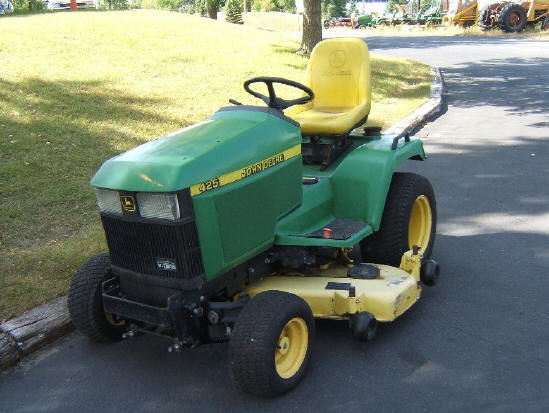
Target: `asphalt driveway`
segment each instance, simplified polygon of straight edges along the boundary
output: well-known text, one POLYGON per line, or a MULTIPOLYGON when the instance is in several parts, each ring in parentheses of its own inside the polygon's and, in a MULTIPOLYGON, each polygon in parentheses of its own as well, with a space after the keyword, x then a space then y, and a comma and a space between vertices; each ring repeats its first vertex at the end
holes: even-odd
POLYGON ((235 392, 227 371, 227 344, 212 345, 179 354, 168 354, 166 342, 146 337, 107 346, 94 345, 75 332, 0 377, 0 410, 13 412, 88 411, 242 411, 246 410, 287 411, 459 412, 466 411, 549 412, 549 304, 549 41, 539 41, 438 37, 373 37, 366 40, 373 52, 402 57, 409 57, 441 67, 446 83, 446 113, 417 133, 424 138, 429 162, 409 162, 404 169, 420 172, 432 180, 438 200, 439 224, 434 254, 443 269, 439 285, 427 290, 416 306, 396 322, 382 327, 375 341, 366 345, 353 340, 344 322, 317 321, 317 338, 313 361, 305 381, 294 391, 278 399, 264 400, 235 392))

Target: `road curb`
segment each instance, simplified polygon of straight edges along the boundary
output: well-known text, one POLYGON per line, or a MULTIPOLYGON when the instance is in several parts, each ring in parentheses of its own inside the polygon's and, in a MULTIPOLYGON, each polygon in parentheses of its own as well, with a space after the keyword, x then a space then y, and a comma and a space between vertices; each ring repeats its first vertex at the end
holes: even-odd
MULTIPOLYGON (((73 329, 67 307, 67 296, 62 296, 41 305, 0 325, 0 372, 17 363, 20 359, 73 329)), ((438 68, 432 66, 433 80, 429 100, 409 116, 403 119, 383 133, 389 134, 412 133, 429 120, 440 114, 442 110, 443 78, 438 68)))
POLYGON ((431 67, 433 78, 430 91, 430 97, 428 101, 412 113, 412 114, 401 120, 383 133, 398 135, 402 133, 407 133, 411 134, 419 129, 428 121, 433 119, 442 113, 442 104, 444 87, 444 83, 442 75, 440 71, 437 67, 431 67))
POLYGON ((22 358, 55 339, 63 335, 72 329, 67 307, 67 296, 62 296, 38 306, 21 315, 10 320, 0 325, 0 371, 4 370, 18 362, 22 358))

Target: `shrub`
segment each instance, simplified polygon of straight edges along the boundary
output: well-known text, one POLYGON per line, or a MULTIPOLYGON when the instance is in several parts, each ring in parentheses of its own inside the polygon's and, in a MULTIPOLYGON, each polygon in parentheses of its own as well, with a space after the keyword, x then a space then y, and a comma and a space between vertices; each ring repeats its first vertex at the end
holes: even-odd
POLYGON ((10 0, 14 8, 14 12, 40 11, 45 9, 45 1, 41 0, 10 0))
POLYGON ((322 0, 321 5, 322 14, 323 18, 328 19, 340 17, 346 15, 346 0, 322 0))
POLYGON ((202 17, 207 16, 207 4, 206 0, 195 0, 194 7, 195 5, 194 9, 195 13, 199 13, 202 17))
POLYGON ((140 2, 141 8, 146 9, 156 9, 161 7, 158 4, 158 0, 140 0, 140 2))
POLYGON ((183 1, 179 0, 157 0, 157 3, 158 7, 162 9, 175 10, 179 9, 183 1))
POLYGON ((226 12, 226 21, 237 24, 243 24, 242 15, 243 4, 242 4, 241 0, 227 0, 226 7, 225 6, 226 12))

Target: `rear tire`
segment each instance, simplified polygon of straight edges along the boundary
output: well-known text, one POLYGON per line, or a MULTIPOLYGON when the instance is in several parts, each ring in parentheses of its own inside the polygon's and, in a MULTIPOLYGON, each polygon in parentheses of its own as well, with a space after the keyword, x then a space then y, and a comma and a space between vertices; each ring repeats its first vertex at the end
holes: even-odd
POLYGON ((542 22, 541 26, 541 30, 549 30, 549 17, 548 17, 542 22))
POLYGON ((124 329, 123 325, 124 321, 116 322, 111 315, 104 312, 102 301, 102 282, 112 277, 111 270, 111 264, 109 254, 105 253, 92 257, 81 266, 73 277, 68 294, 68 307, 71 320, 75 328, 92 340, 96 342, 107 342, 120 340, 124 329))
POLYGON ((395 172, 389 189, 379 231, 361 241, 360 246, 364 261, 395 266, 399 267, 403 253, 410 250, 414 244, 419 246, 425 260, 431 256, 435 239, 437 214, 435 197, 433 188, 427 179, 414 173, 403 173, 395 172))
POLYGON ((492 17, 491 13, 491 9, 490 6, 485 6, 481 11, 479 15, 478 21, 478 25, 479 27, 482 31, 486 31, 492 29, 496 26, 496 23, 492 17))
POLYGON ((527 12, 525 8, 518 4, 512 3, 505 6, 502 10, 499 16, 498 22, 500 27, 502 31, 510 33, 521 32, 525 27, 527 23, 527 12))
POLYGON ((311 309, 303 299, 293 294, 274 290, 263 292, 255 296, 243 309, 238 318, 231 336, 229 347, 229 360, 232 376, 238 388, 246 392, 265 397, 280 395, 294 388, 304 376, 310 359, 315 332, 314 319, 311 309))

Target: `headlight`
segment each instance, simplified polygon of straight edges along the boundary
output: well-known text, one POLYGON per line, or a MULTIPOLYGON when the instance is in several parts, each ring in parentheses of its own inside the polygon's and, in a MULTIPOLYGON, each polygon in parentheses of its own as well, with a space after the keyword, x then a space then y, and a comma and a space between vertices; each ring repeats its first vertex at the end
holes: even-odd
POLYGON ((104 212, 113 214, 122 215, 122 210, 119 193, 118 191, 101 188, 96 188, 97 203, 99 208, 100 212, 104 212))
MULTIPOLYGON (((142 193, 136 193, 135 198, 136 198, 139 214, 142 218, 148 218, 174 220, 180 219, 180 210, 177 195, 172 193, 150 193, 144 192, 142 193)), ((96 188, 97 202, 100 212, 119 215, 123 215, 121 197, 119 191, 101 188, 96 188)))
POLYGON ((179 205, 176 194, 156 193, 137 193, 136 196, 139 210, 141 217, 163 219, 176 220, 180 218, 180 212, 179 205))

